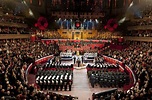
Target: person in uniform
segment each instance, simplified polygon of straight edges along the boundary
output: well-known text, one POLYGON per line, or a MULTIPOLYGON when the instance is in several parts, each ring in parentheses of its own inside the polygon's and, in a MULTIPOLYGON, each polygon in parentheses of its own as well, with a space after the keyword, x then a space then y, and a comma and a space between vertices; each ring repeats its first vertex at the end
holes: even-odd
POLYGON ((76 62, 76 57, 74 55, 74 65, 76 62))
POLYGON ((56 82, 56 91, 58 91, 59 87, 59 77, 58 74, 55 80, 56 82))
POLYGON ((82 55, 81 57, 82 63, 83 64, 84 59, 82 55))
POLYGON ((55 75, 53 76, 51 82, 52 80, 51 84, 52 82, 51 86, 52 84, 52 90, 56 89, 55 88, 55 78, 56 76, 55 75))
POLYGON ((91 85, 94 89, 95 79, 95 75, 93 74, 91 74, 90 79, 91 85))
POLYGON ((69 75, 68 86, 69 84, 69 91, 71 91, 72 81, 72 75, 69 75))
POLYGON ((80 63, 81 63, 79 58, 77 59, 78 67, 80 67, 80 63))
POLYGON ((60 78, 60 89, 62 92, 63 86, 63 73, 60 78))

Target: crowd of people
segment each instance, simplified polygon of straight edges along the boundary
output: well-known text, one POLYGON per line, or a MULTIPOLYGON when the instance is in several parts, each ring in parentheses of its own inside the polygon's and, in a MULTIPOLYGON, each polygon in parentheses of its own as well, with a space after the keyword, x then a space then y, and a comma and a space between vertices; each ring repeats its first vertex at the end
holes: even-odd
POLYGON ((142 19, 137 21, 133 21, 133 22, 129 24, 132 26, 139 26, 152 25, 152 21, 149 17, 149 19, 142 19))
MULTIPOLYGON (((5 98, 9 98, 13 96, 13 98, 37 98, 37 94, 41 94, 42 96, 47 95, 42 92, 38 91, 35 86, 27 84, 27 80, 25 76, 25 71, 28 65, 38 59, 44 56, 50 55, 54 53, 54 48, 51 43, 48 45, 42 42, 32 42, 27 39, 16 39, 18 40, 12 39, 14 40, 1 40, 0 51, 0 96, 2 99, 5 98)), ((135 86, 130 89, 131 90, 121 92, 122 96, 121 95, 121 99, 126 98, 146 98, 150 100, 151 99, 152 89, 151 85, 152 79, 151 74, 152 76, 152 68, 151 70, 152 60, 151 55, 149 51, 152 47, 151 43, 145 42, 136 42, 128 41, 126 42, 131 45, 125 49, 120 51, 121 50, 112 50, 108 48, 108 50, 103 51, 100 53, 119 60, 130 67, 136 75, 137 80, 135 86)), ((47 65, 45 66, 47 67, 49 66, 47 65)), ((50 66, 54 66, 52 65, 48 65, 50 66)))
MULTIPOLYGON (((43 33, 42 34, 44 35, 43 38, 56 39, 62 39, 64 37, 61 37, 61 36, 56 30, 52 31, 48 30, 43 33)), ((41 34, 41 32, 37 32, 37 35, 40 36, 41 34)))
POLYGON ((136 31, 132 30, 133 31, 129 31, 129 34, 128 32, 127 36, 131 36, 144 37, 152 37, 152 33, 151 30, 145 30, 139 31, 141 30, 136 31))
POLYGON ((31 29, 25 28, 20 28, 12 27, 0 26, 0 34, 28 34, 32 32, 28 31, 31 29))
POLYGON ((10 40, 0 40, 0 99, 4 100, 8 99, 21 100, 27 99, 25 100, 37 100, 41 99, 42 100, 50 100, 50 98, 55 98, 51 100, 57 100, 57 98, 60 98, 60 100, 71 100, 74 98, 71 96, 66 96, 53 93, 48 93, 40 91, 34 84, 28 84, 27 81, 25 74, 25 71, 30 63, 33 63, 35 60, 45 56, 53 54, 54 48, 51 46, 41 42, 32 42, 28 39, 12 39, 10 40))
POLYGON ((4 15, 0 16, 0 34, 29 34, 33 32, 34 31, 29 28, 27 28, 27 24, 25 23, 25 19, 24 18, 11 15, 5 15, 3 16, 4 15))
POLYGON ((140 13, 137 17, 139 18, 135 19, 137 18, 131 20, 128 24, 127 22, 127 24, 131 30, 131 31, 128 32, 124 35, 128 36, 132 36, 143 37, 152 37, 152 33, 150 27, 152 24, 151 15, 152 17, 152 10, 151 12, 152 8, 152 4, 151 1, 146 0, 148 1, 144 2, 144 5, 140 7, 141 12, 140 13))
POLYGON ((152 8, 152 4, 150 0, 148 0, 143 4, 146 4, 142 6, 142 12, 143 16, 151 16, 152 14, 152 10, 151 12, 152 8))
POLYGON ((119 99, 124 100, 138 100, 136 99, 145 100, 151 100, 152 98, 152 85, 151 87, 152 79, 152 67, 151 69, 152 61, 152 57, 150 53, 149 55, 149 49, 150 51, 152 47, 151 43, 145 42, 139 42, 127 41, 128 44, 130 44, 126 49, 122 50, 114 50, 108 49, 110 50, 104 50, 106 51, 102 52, 103 54, 113 58, 117 59, 121 61, 125 64, 129 66, 133 71, 135 73, 136 77, 137 80, 135 84, 132 88, 127 91, 123 91, 118 94, 122 94, 121 95, 115 94, 116 95, 112 94, 111 97, 115 97, 112 99, 115 100, 119 97, 119 99))
POLYGON ((18 18, 15 16, 11 16, 7 15, 9 16, 5 15, 7 16, 0 16, 0 22, 4 22, 15 23, 20 23, 24 24, 25 22, 23 18, 18 18))

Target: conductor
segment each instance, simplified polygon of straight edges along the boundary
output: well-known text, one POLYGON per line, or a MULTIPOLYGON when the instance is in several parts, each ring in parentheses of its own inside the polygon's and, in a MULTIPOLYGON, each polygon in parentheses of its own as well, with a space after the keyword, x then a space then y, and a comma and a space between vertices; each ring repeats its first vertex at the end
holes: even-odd
POLYGON ((79 58, 77 59, 78 67, 80 67, 80 62, 81 62, 79 58))

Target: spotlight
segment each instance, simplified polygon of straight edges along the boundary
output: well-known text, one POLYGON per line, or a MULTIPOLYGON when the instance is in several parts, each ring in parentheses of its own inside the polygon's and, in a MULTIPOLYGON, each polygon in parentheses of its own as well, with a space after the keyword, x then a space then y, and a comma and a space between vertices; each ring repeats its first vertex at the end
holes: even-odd
POLYGON ((128 8, 132 7, 133 5, 133 1, 132 1, 128 8))
POLYGON ((33 11, 32 13, 31 9, 29 9, 29 15, 33 16, 33 11))
POLYGON ((120 24, 123 23, 126 19, 126 17, 122 18, 118 23, 120 24))

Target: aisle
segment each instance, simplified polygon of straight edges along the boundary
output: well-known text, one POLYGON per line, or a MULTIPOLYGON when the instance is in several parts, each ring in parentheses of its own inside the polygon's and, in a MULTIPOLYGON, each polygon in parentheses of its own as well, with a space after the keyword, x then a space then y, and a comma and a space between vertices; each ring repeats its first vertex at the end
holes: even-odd
MULTIPOLYGON (((87 71, 85 67, 88 63, 86 63, 85 62, 84 66, 81 66, 84 68, 82 68, 75 66, 73 72, 73 79, 72 90, 70 91, 52 91, 54 92, 65 95, 71 95, 79 98, 77 99, 80 100, 88 100, 90 97, 90 100, 92 100, 92 94, 98 92, 104 91, 107 90, 111 89, 109 88, 100 88, 99 86, 95 86, 93 89, 91 86, 87 76, 87 71)), ((35 75, 30 75, 32 74, 28 75, 28 79, 30 84, 35 83, 35 75)), ((75 61, 71 60, 73 61, 63 61, 62 63, 74 64, 72 63, 75 61)), ((89 63, 89 64, 93 64, 91 63, 89 63)))
POLYGON ((96 88, 92 88, 90 84, 87 76, 87 72, 86 69, 83 69, 79 70, 74 70, 73 73, 73 80, 72 91, 60 91, 56 93, 60 93, 74 96, 78 97, 78 100, 88 100, 88 98, 92 98, 91 95, 92 97, 92 93, 98 92, 110 89, 108 88, 100 88, 97 86, 94 87, 96 88))
POLYGON ((86 69, 81 69, 83 70, 74 70, 73 75, 74 73, 73 82, 72 91, 76 93, 74 95, 78 96, 79 99, 77 100, 88 100, 89 97, 90 99, 92 94, 91 91, 92 87, 91 86, 89 83, 88 76, 87 78, 87 73, 86 69))

